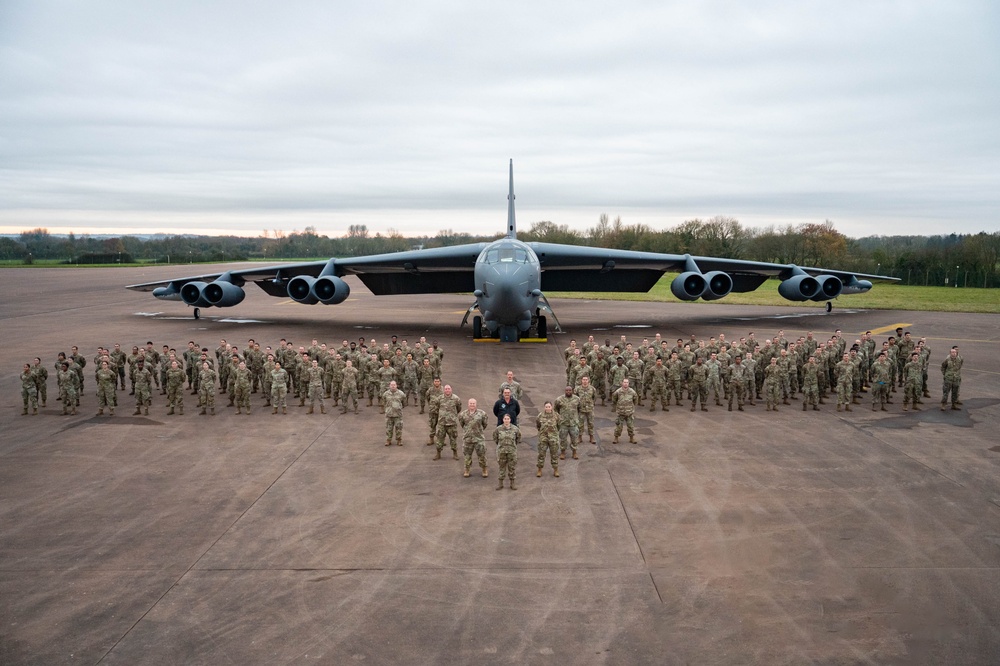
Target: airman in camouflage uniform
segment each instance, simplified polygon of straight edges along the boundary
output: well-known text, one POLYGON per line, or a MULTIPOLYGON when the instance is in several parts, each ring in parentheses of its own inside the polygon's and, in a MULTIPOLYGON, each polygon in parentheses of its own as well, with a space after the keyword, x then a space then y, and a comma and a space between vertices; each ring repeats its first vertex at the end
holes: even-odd
POLYGON ((819 411, 818 403, 819 395, 819 374, 822 369, 817 365, 815 356, 810 356, 808 361, 803 368, 803 380, 802 384, 803 392, 803 411, 806 411, 808 405, 812 405, 813 410, 819 411))
POLYGON ((560 453, 560 459, 564 459, 567 448, 572 448, 572 459, 578 459, 577 444, 580 432, 579 425, 579 418, 580 398, 574 394, 572 386, 565 386, 564 395, 555 400, 553 407, 558 416, 560 453))
POLYGON ((880 352, 876 360, 872 365, 871 374, 872 411, 876 411, 877 406, 883 411, 888 411, 885 405, 888 401, 889 397, 889 383, 891 380, 891 369, 885 352, 880 352))
POLYGON ((742 363, 742 356, 738 355, 734 358, 734 362, 728 369, 728 384, 729 388, 728 411, 732 411, 733 401, 735 396, 737 403, 738 411, 743 411, 747 382, 750 375, 747 369, 742 363))
MULTIPOLYGON (((35 377, 30 364, 25 363, 20 377, 21 383, 21 392, 23 403, 23 408, 22 415, 28 415, 30 406, 33 415, 37 415, 38 411, 38 392, 35 377)), ((67 413, 65 405, 63 413, 67 413)))
POLYGON ((921 409, 917 405, 920 394, 921 396, 922 372, 922 366, 919 359, 919 351, 913 351, 910 355, 910 359, 903 368, 904 388, 903 411, 908 411, 908 404, 912 402, 913 408, 916 412, 921 409))
POLYGON ((458 424, 458 416, 461 411, 462 403, 461 399, 452 393, 451 385, 444 385, 443 394, 438 401, 437 428, 435 435, 436 445, 436 454, 433 460, 440 460, 441 452, 445 445, 446 438, 450 439, 450 443, 453 453, 453 459, 458 460, 457 450, 458 438, 457 428, 458 424))
POLYGON ((230 376, 233 384, 233 393, 235 404, 237 408, 237 414, 241 414, 241 409, 245 409, 247 415, 251 414, 251 406, 250 402, 251 390, 251 373, 245 362, 241 360, 238 364, 235 370, 232 371, 230 376))
POLYGON ((47 403, 47 388, 48 370, 43 366, 39 357, 35 357, 31 370, 36 386, 38 397, 43 408, 47 403))
POLYGON ((536 426, 538 433, 537 453, 538 452, 536 476, 541 478, 547 452, 549 455, 550 463, 553 469, 553 476, 559 477, 558 466, 560 444, 558 422, 558 415, 554 412, 552 403, 546 400, 542 411, 536 418, 536 426))
POLYGON ((463 429, 464 477, 469 477, 473 451, 477 455, 483 479, 488 477, 485 447, 485 431, 489 423, 489 418, 485 411, 477 408, 477 400, 469 399, 468 408, 459 415, 459 423, 463 429))
POLYGON ((405 361, 401 364, 402 380, 402 390, 406 396, 405 404, 409 404, 409 399, 412 394, 415 406, 418 401, 419 380, 418 375, 419 366, 414 359, 412 353, 405 355, 405 361))
MULTIPOLYGON (((168 415, 174 414, 176 409, 182 416, 184 412, 183 403, 184 384, 186 377, 185 371, 180 367, 180 363, 176 360, 174 360, 167 371, 164 383, 167 397, 167 403, 169 407, 168 415)), ((101 389, 101 380, 100 375, 98 376, 99 396, 101 389)), ((113 384, 111 387, 113 393, 113 384)), ((103 412, 103 407, 100 413, 103 412)))
POLYGON ((595 443, 594 432, 594 412, 596 395, 596 391, 590 383, 590 377, 583 377, 580 385, 575 388, 574 393, 580 398, 580 411, 581 423, 580 432, 581 438, 577 440, 582 442, 582 434, 585 426, 591 443, 595 443))
POLYGON ((778 365, 778 357, 772 357, 769 364, 765 369, 764 393, 766 400, 766 411, 777 411, 778 402, 781 392, 781 369, 778 365))
POLYGON ((381 403, 384 407, 384 411, 386 422, 386 446, 390 446, 394 437, 398 446, 402 446, 402 433, 403 429, 402 412, 407 399, 406 395, 398 389, 396 381, 391 380, 387 389, 380 398, 381 403))
POLYGON ((112 362, 109 357, 101 363, 95 375, 97 386, 98 416, 103 415, 106 406, 109 410, 109 414, 114 416, 114 410, 117 404, 116 391, 118 380, 118 374, 116 370, 112 369, 112 362))
POLYGON ((326 413, 324 395, 325 394, 323 382, 325 371, 319 364, 319 359, 313 359, 309 364, 306 370, 307 382, 307 397, 309 404, 308 414, 313 414, 315 411, 315 404, 318 399, 322 415, 326 413))
POLYGON ((418 392, 420 403, 420 414, 424 414, 426 405, 428 400, 428 392, 432 385, 435 378, 434 369, 429 358, 425 357, 422 361, 418 370, 418 392))
POLYGON ((700 401, 701 405, 701 411, 708 411, 705 404, 708 396, 708 383, 709 369, 705 364, 702 356, 696 356, 694 364, 689 367, 688 374, 688 380, 689 394, 692 402, 691 411, 695 411, 697 403, 700 401))
POLYGON ((843 405, 845 411, 852 411, 851 409, 853 382, 853 371, 854 367, 851 362, 848 354, 843 354, 841 361, 836 364, 835 369, 835 375, 837 382, 836 388, 837 392, 837 411, 840 412, 843 405))
POLYGON ((631 359, 627 361, 628 373, 627 374, 630 384, 639 396, 637 403, 638 406, 642 406, 642 381, 644 369, 644 365, 637 350, 632 353, 631 359))
POLYGON ((658 400, 661 406, 661 411, 668 411, 669 395, 667 388, 670 369, 663 365, 663 358, 656 358, 649 372, 647 384, 651 394, 649 411, 655 411, 655 406, 658 400))
POLYGON ((358 413, 358 383, 359 373, 358 369, 354 367, 352 360, 349 359, 344 362, 344 367, 342 371, 340 394, 340 399, 342 403, 341 413, 347 413, 348 409, 348 399, 352 399, 354 413, 358 413))
MULTIPOLYGON (((57 382, 60 392, 60 397, 63 403, 63 414, 77 414, 76 407, 79 401, 79 376, 74 368, 75 364, 67 361, 63 363, 60 369, 57 373, 57 382)), ((35 406, 37 409, 37 402, 35 406)))
POLYGON ((613 443, 617 444, 624 425, 627 429, 630 443, 635 443, 634 432, 634 415, 635 407, 638 402, 638 396, 635 390, 630 387, 628 379, 624 379, 621 386, 612 393, 612 404, 616 411, 616 417, 615 433, 613 443))
POLYGON ((521 440, 521 433, 518 427, 510 423, 510 414, 504 414, 502 425, 496 427, 493 433, 493 440, 495 444, 499 469, 499 480, 497 490, 502 489, 505 476, 509 474, 510 480, 509 485, 511 490, 517 490, 516 481, 517 447, 521 440))
POLYGON ((288 372, 284 369, 280 363, 276 361, 271 372, 271 396, 272 414, 277 414, 279 406, 283 414, 287 414, 288 372))
POLYGON ((665 362, 666 372, 666 405, 670 405, 672 396, 676 405, 681 407, 683 391, 682 364, 678 356, 677 352, 671 352, 669 360, 665 362))
POLYGON ((210 407, 212 415, 215 415, 215 397, 216 391, 217 373, 212 366, 211 362, 204 353, 202 356, 205 360, 201 362, 198 378, 199 404, 201 408, 200 413, 202 415, 206 414, 206 409, 210 407))
POLYGON ((959 393, 961 382, 961 371, 963 363, 963 358, 959 355, 957 346, 953 346, 949 353, 942 363, 941 368, 943 376, 943 394, 941 402, 941 409, 945 411, 949 398, 951 402, 951 409, 958 410, 962 404, 959 393))
POLYGON ((724 390, 722 387, 722 366, 718 359, 718 352, 710 352, 709 358, 705 363, 708 372, 707 385, 707 390, 713 394, 716 406, 721 406, 720 394, 724 394, 724 390))
POLYGON ((512 398, 516 400, 520 401, 523 395, 523 388, 521 384, 515 380, 513 371, 508 370, 505 381, 500 384, 498 391, 498 399, 502 398, 505 389, 510 389, 512 398))

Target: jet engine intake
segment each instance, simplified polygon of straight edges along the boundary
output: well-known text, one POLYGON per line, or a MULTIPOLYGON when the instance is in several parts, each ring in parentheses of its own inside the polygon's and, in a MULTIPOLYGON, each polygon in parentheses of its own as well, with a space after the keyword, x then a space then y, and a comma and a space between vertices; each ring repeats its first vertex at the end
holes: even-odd
POLYGON ((728 274, 721 271, 713 271, 703 275, 706 285, 701 297, 708 301, 721 299, 726 296, 732 291, 733 285, 733 278, 728 274))
POLYGON ((803 301, 813 299, 816 295, 820 293, 820 285, 817 279, 808 275, 796 275, 780 283, 778 288, 779 294, 787 300, 796 301, 803 301))
POLYGON ((202 296, 210 305, 218 307, 229 307, 237 305, 243 301, 245 297, 245 291, 240 287, 229 282, 217 280, 206 285, 202 290, 202 296))
POLYGON ((320 301, 313 292, 313 286, 317 279, 307 275, 303 275, 292 278, 289 282, 287 288, 288 296, 299 303, 313 305, 320 301))
POLYGON ((210 307, 212 304, 205 298, 204 293, 207 283, 199 281, 185 283, 182 287, 180 291, 183 302, 190 306, 199 307, 210 307))
POLYGON ((682 273, 673 279, 671 283, 671 290, 674 296, 681 300, 688 301, 694 301, 701 297, 706 290, 707 286, 706 276, 694 271, 690 271, 682 273))
POLYGON ((819 292, 810 299, 814 301, 825 301, 833 299, 840 295, 843 289, 843 284, 839 277, 829 275, 821 275, 816 277, 820 287, 819 292))
POLYGON ((339 277, 329 275, 318 278, 312 286, 312 293, 322 304, 339 304, 345 301, 348 297, 350 293, 350 287, 344 280, 339 277))

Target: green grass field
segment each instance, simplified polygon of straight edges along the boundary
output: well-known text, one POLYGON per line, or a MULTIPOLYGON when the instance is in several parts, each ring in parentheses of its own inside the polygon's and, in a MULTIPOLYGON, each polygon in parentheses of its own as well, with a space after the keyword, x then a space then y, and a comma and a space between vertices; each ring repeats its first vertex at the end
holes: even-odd
MULTIPOLYGON (((834 302, 834 307, 874 309, 985 313, 1000 313, 1000 289, 961 288, 909 286, 893 283, 876 283, 868 293, 838 297, 834 302)), ((679 302, 670 291, 670 283, 676 274, 666 273, 648 293, 555 292, 546 294, 550 297, 613 300, 625 300, 663 302, 679 302)), ((732 294, 715 303, 776 306, 825 308, 825 302, 794 302, 786 300, 777 293, 778 280, 769 280, 756 290, 748 293, 732 294)), ((707 303, 699 300, 695 304, 707 303)))

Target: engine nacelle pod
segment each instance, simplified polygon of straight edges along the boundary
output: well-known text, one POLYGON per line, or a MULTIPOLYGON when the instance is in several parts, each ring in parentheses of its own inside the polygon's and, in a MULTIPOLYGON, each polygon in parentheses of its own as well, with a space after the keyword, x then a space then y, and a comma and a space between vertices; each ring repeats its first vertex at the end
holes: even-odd
POLYGON ((701 296, 705 300, 711 301, 723 298, 731 292, 733 287, 733 278, 728 274, 721 271, 713 271, 703 275, 706 282, 706 286, 701 296))
POLYGON ((202 290, 203 297, 212 305, 218 307, 229 307, 237 305, 243 301, 245 297, 245 291, 240 287, 229 282, 221 281, 217 281, 210 283, 202 290))
POLYGON ((288 296, 299 303, 312 305, 320 302, 313 292, 313 286, 316 279, 310 276, 297 276, 289 281, 287 288, 288 296))
POLYGON ((797 275, 781 282, 778 288, 779 294, 787 300, 796 301, 803 301, 811 299, 820 292, 820 286, 818 281, 810 275, 797 275))
POLYGON ((344 280, 339 277, 329 275, 318 278, 312 286, 312 293, 322 304, 339 304, 345 301, 348 297, 350 293, 350 287, 344 280))
POLYGON ((691 271, 679 274, 671 283, 671 290, 675 297, 681 300, 688 301, 698 300, 706 290, 707 283, 705 277, 700 273, 691 271))
POLYGON ((842 281, 837 277, 830 275, 822 275, 815 277, 819 284, 819 292, 810 299, 814 301, 826 301, 835 298, 841 294, 843 287, 842 281))
POLYGON ((183 302, 190 306, 199 307, 210 307, 212 304, 205 298, 204 293, 207 283, 199 281, 185 283, 182 287, 180 291, 183 302))

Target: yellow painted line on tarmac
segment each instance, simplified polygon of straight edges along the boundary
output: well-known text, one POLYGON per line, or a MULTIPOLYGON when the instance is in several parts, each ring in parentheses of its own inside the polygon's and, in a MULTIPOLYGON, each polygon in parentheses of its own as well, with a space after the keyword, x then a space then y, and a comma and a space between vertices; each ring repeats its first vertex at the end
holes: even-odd
POLYGON ((297 304, 297 302, 293 300, 290 299, 285 301, 278 303, 278 305, 282 305, 297 304))
MULTIPOLYGON (((915 324, 909 323, 896 323, 876 329, 872 329, 871 332, 874 335, 890 332, 894 332, 896 328, 901 328, 906 329, 907 327, 911 327, 915 324)), ((859 335, 864 333, 864 331, 859 333, 859 335)))

